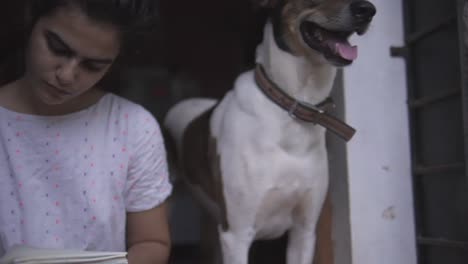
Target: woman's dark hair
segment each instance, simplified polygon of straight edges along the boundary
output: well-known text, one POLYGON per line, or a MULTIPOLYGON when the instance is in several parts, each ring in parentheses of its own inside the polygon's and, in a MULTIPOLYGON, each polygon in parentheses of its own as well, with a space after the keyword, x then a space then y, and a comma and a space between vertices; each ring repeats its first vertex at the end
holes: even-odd
POLYGON ((1 47, 0 62, 0 86, 19 78, 24 73, 24 51, 32 29, 36 23, 40 18, 51 14, 59 8, 64 7, 71 6, 79 8, 90 18, 98 22, 109 23, 117 27, 122 34, 123 43, 131 39, 132 35, 141 33, 150 32, 154 30, 157 24, 158 13, 158 0, 23 0, 24 18, 24 24, 20 30, 16 29, 15 35, 21 39, 9 41, 13 44, 6 47, 1 47), (18 31, 23 32, 18 35, 18 31))
POLYGON ((27 0, 30 2, 29 9, 32 26, 41 17, 49 15, 59 7, 70 6, 78 7, 87 15, 92 19, 101 22, 110 23, 116 26, 124 33, 146 30, 153 26, 155 21, 157 9, 158 0, 27 0))

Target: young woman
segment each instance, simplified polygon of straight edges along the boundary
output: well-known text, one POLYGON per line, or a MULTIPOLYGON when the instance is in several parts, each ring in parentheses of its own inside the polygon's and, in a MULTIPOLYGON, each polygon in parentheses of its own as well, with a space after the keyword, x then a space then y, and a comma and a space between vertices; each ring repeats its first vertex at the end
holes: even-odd
POLYGON ((167 169, 164 145, 158 124, 151 114, 140 106, 122 98, 99 89, 96 84, 106 74, 121 51, 126 34, 150 18, 155 9, 153 0, 28 0, 29 12, 32 18, 31 28, 23 52, 22 70, 16 79, 0 87, 0 257, 17 244, 43 248, 74 249, 93 251, 128 251, 129 263, 166 263, 169 256, 170 242, 165 201, 171 192, 167 169))

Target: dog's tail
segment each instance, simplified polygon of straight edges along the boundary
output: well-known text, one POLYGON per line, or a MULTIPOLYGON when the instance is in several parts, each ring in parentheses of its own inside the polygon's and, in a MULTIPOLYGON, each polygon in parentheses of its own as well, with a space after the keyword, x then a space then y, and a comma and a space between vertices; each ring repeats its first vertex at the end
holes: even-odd
POLYGON ((218 102, 214 99, 202 98, 193 98, 191 99, 183 100, 172 107, 167 114, 165 118, 163 123, 164 127, 169 133, 174 143, 176 148, 176 152, 180 152, 184 133, 185 130, 192 120, 193 120, 212 107, 218 102))

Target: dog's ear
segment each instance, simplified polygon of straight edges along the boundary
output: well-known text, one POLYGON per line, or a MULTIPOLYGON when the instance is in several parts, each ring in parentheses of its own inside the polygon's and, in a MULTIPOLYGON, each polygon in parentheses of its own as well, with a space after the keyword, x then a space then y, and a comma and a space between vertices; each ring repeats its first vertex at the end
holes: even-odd
POLYGON ((273 8, 277 6, 279 4, 280 0, 252 0, 254 7, 259 8, 273 8))

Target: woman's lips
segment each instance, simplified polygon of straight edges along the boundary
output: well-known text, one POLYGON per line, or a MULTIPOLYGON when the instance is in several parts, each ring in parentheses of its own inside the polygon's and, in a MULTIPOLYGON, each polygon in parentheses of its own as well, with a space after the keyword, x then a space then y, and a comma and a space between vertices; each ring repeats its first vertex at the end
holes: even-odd
POLYGON ((61 89, 51 84, 46 82, 46 83, 53 92, 59 95, 64 96, 68 96, 72 94, 72 93, 61 89))

